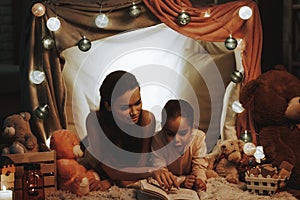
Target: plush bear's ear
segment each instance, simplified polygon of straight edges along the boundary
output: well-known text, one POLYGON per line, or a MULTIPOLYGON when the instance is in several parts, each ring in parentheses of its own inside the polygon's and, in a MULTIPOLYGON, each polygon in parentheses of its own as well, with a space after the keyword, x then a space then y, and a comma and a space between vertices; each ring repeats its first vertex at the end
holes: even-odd
POLYGON ((255 91, 259 86, 260 85, 258 81, 257 80, 253 80, 249 82, 241 89, 241 91, 240 95, 239 100, 243 107, 248 109, 249 108, 250 108, 254 101, 255 91))
POLYGON ((28 112, 21 112, 20 114, 25 121, 29 121, 31 117, 30 113, 28 112))

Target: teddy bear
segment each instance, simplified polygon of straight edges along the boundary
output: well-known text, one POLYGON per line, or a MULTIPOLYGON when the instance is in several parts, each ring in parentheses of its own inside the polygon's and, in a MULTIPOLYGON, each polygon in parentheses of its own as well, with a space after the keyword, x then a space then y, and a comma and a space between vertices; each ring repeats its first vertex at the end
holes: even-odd
POLYGON ((2 150, 2 155, 11 154, 25 153, 32 152, 37 152, 39 151, 39 147, 38 142, 36 136, 32 133, 29 120, 30 120, 31 116, 32 115, 28 112, 22 112, 18 114, 13 114, 5 118, 3 124, 1 136, 2 150))
POLYGON ((208 165, 206 173, 207 177, 210 178, 223 177, 230 183, 238 184, 239 180, 239 174, 238 170, 239 162, 241 161, 244 144, 245 143, 241 140, 237 139, 225 139, 227 140, 220 141, 217 145, 217 151, 216 151, 212 154, 207 156, 208 160, 208 165))
POLYGON ((85 166, 79 163, 77 159, 83 157, 84 153, 81 149, 80 145, 80 141, 75 133, 65 129, 53 131, 50 141, 50 149, 55 150, 56 152, 56 160, 58 176, 57 179, 58 184, 58 188, 62 190, 69 191, 79 196, 83 196, 88 194, 92 190, 91 185, 98 183, 101 185, 96 189, 105 190, 110 187, 110 182, 100 181, 99 175, 95 171, 91 170, 87 170, 85 166))
POLYGON ((280 186, 282 187, 286 186, 291 188, 300 189, 300 151, 299 147, 300 141, 300 130, 298 126, 300 119, 300 80, 295 76, 287 71, 282 67, 274 67, 276 68, 263 73, 254 80, 251 80, 242 87, 239 100, 241 104, 250 114, 256 129, 257 139, 257 143, 262 146, 266 157, 265 158, 267 162, 276 166, 279 170, 279 178, 286 178, 286 184, 280 186))

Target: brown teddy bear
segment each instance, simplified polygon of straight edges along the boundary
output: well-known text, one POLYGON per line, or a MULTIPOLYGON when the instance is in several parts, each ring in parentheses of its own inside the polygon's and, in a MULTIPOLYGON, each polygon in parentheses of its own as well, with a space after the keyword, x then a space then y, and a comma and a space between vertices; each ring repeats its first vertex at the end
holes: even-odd
POLYGON ((13 114, 5 118, 3 125, 1 136, 1 141, 3 149, 2 150, 2 155, 11 154, 23 153, 32 152, 37 152, 39 151, 39 147, 36 136, 32 133, 29 121, 31 117, 30 113, 26 112, 22 112, 19 114, 13 114))
POLYGON ((284 178, 288 179, 287 186, 298 189, 300 189, 300 150, 299 146, 300 142, 300 130, 297 125, 300 121, 300 80, 292 74, 282 69, 272 69, 262 74, 256 79, 249 82, 242 88, 240 96, 240 101, 244 108, 250 111, 253 121, 255 125, 258 138, 258 144, 263 146, 266 157, 266 162, 275 165, 279 170, 279 178, 284 178))
POLYGON ((97 173, 92 170, 88 170, 81 164, 76 160, 83 156, 83 152, 80 147, 80 142, 76 134, 68 130, 61 129, 63 130, 58 130, 52 133, 50 140, 50 149, 54 150, 56 151, 57 167, 58 175, 57 180, 59 189, 69 191, 78 195, 79 196, 87 195, 93 188, 93 184, 98 183, 102 185, 96 189, 105 190, 111 186, 109 182, 101 181, 97 173))
POLYGON ((244 141, 237 139, 227 139, 223 141, 222 141, 217 144, 218 146, 218 152, 213 155, 208 156, 209 163, 206 174, 208 178, 218 177, 220 176, 225 178, 228 182, 237 184, 239 182, 239 178, 238 165, 242 158, 242 154, 244 145, 244 141))

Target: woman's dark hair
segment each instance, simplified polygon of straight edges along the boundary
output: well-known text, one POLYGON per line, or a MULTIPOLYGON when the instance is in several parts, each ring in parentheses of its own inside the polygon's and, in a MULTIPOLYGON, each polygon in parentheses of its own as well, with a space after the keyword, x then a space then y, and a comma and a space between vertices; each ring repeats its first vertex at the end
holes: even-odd
POLYGON ((112 72, 106 76, 99 90, 101 99, 100 104, 100 110, 104 111, 105 109, 106 111, 104 104, 105 100, 110 106, 113 101, 112 100, 124 94, 126 91, 131 90, 137 87, 139 87, 139 83, 134 75, 128 72, 120 70, 116 71, 112 72))
POLYGON ((193 127, 194 121, 194 111, 191 105, 186 101, 182 99, 176 100, 178 99, 170 99, 165 105, 162 111, 162 125, 164 125, 168 119, 175 119, 180 116, 186 118, 190 126, 193 127))

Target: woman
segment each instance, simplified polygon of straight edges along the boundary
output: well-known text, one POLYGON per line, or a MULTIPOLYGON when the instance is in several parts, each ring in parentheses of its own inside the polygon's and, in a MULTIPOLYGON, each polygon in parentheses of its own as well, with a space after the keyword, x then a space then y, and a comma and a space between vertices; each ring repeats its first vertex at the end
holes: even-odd
MULTIPOLYGON (((134 75, 128 72, 119 70, 113 72, 106 76, 100 88, 100 110, 90 113, 87 118, 87 130, 90 147, 86 148, 89 152, 86 157, 89 157, 89 167, 99 171, 102 179, 107 175, 107 178, 124 186, 151 175, 147 170, 149 166, 149 153, 151 150, 151 139, 155 130, 155 117, 151 112, 142 109, 142 102, 140 92, 140 87, 134 75)), ((93 184, 93 188, 97 189, 101 189, 101 185, 93 184)))

